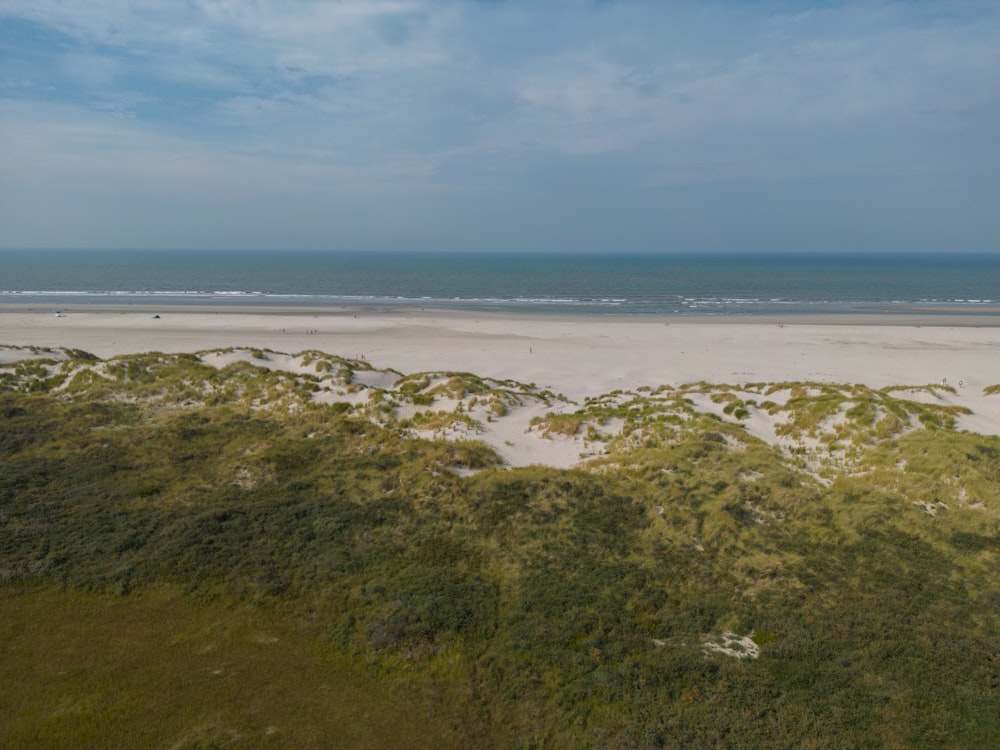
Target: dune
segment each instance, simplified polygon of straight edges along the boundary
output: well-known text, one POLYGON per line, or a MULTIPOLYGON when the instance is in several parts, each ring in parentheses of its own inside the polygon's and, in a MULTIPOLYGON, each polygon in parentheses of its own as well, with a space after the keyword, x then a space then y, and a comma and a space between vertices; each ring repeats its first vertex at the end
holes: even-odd
MULTIPOLYGON (((461 408, 477 429, 434 427, 419 433, 430 437, 482 439, 494 446, 509 465, 540 463, 567 467, 601 452, 601 445, 584 432, 559 436, 538 425, 546 414, 578 411, 586 400, 617 393, 635 395, 662 387, 683 388, 698 410, 744 425, 748 433, 779 446, 816 444, 808 435, 778 435, 784 416, 780 409, 747 408, 744 415, 725 412, 727 400, 765 401, 760 384, 806 383, 888 389, 897 398, 955 408, 958 428, 1000 436, 1000 395, 990 395, 987 388, 1000 382, 995 356, 1000 349, 1000 317, 939 315, 803 317, 783 321, 757 318, 646 318, 493 314, 445 311, 295 310, 288 309, 128 308, 67 309, 58 318, 46 311, 7 306, 0 315, 0 363, 26 358, 24 347, 64 347, 86 351, 103 358, 139 352, 214 352, 203 360, 219 367, 242 358, 256 365, 296 373, 310 370, 295 353, 315 350, 362 363, 352 389, 327 390, 316 395, 318 401, 364 402, 363 390, 391 390, 403 376, 418 373, 474 373, 479 377, 528 385, 532 391, 509 396, 502 414, 494 414, 486 399, 436 399, 434 410, 461 408), (269 352, 265 359, 253 356, 252 350, 269 352)), ((621 425, 589 422, 606 437, 613 436, 621 425)), ((780 405, 789 393, 771 387, 765 400, 780 405)))

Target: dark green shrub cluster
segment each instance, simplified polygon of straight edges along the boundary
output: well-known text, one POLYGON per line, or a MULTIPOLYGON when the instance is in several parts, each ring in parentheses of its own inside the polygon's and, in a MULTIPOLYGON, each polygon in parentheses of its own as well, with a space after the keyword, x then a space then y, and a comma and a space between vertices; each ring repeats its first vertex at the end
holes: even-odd
MULTIPOLYGON (((1000 440, 946 430, 912 432, 871 447, 857 471, 821 486, 731 422, 690 415, 667 393, 677 423, 656 422, 664 413, 638 404, 591 404, 592 408, 636 414, 633 424, 670 426, 672 438, 624 447, 592 465, 594 470, 500 469, 488 445, 413 440, 333 408, 306 405, 293 413, 256 408, 247 398, 297 381, 241 364, 221 373, 184 357, 151 356, 110 361, 108 374, 81 377, 62 394, 0 392, 0 615, 15 615, 35 591, 65 591, 138 602, 161 586, 182 592, 191 607, 254 611, 312 632, 317 667, 338 659, 428 705, 459 707, 471 736, 492 747, 991 747, 1000 739, 1000 440), (182 391, 196 376, 219 400, 181 409, 162 395, 182 391), (730 656, 707 647, 728 635, 747 639, 760 650, 757 658, 730 656)), ((0 711, 0 725, 30 720, 56 737, 64 701, 0 711)), ((841 396, 827 395, 807 421, 838 410, 841 396)), ((869 426, 876 417, 866 405, 855 402, 850 419, 869 426)), ((88 686, 85 670, 65 678, 83 693, 88 686)), ((25 673, 17 679, 25 687, 44 678, 25 673)), ((153 690, 134 699, 157 705, 153 690)), ((157 672, 155 661, 135 668, 157 672)))

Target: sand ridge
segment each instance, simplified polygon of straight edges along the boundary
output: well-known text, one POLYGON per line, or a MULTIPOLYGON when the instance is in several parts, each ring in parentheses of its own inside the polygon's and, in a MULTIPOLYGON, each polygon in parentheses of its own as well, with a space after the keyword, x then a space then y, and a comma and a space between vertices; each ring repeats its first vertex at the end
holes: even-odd
MULTIPOLYGON (((794 434, 782 426, 789 417, 781 408, 791 395, 788 388, 761 389, 760 384, 814 383, 817 394, 829 386, 859 385, 872 389, 905 388, 889 392, 893 398, 954 410, 957 428, 1000 436, 1000 394, 990 395, 985 389, 1000 382, 996 354, 1000 349, 1000 325, 952 325, 954 318, 935 319, 936 325, 885 325, 877 318, 851 318, 839 321, 803 319, 795 324, 760 320, 536 316, 428 311, 268 313, 257 309, 243 312, 165 311, 156 318, 151 310, 64 311, 62 317, 19 309, 0 312, 0 343, 13 346, 66 347, 87 351, 103 358, 138 352, 204 352, 202 361, 220 367, 236 361, 292 373, 315 372, 314 361, 282 352, 323 352, 356 362, 351 382, 317 392, 316 401, 365 405, 375 391, 390 393, 405 376, 428 372, 438 379, 422 390, 430 393, 456 373, 472 373, 488 381, 495 395, 436 393, 430 412, 461 412, 463 419, 436 418, 423 430, 416 424, 412 434, 446 439, 473 438, 492 444, 508 465, 539 463, 565 467, 602 454, 604 444, 621 430, 621 420, 585 419, 573 433, 552 429, 545 416, 578 412, 589 399, 629 401, 664 387, 681 390, 695 410, 744 427, 749 434, 785 449, 817 449, 824 434, 835 435, 850 401, 816 430, 794 434), (734 413, 733 400, 750 402, 734 413), (502 414, 495 402, 504 398, 502 414)), ((24 359, 30 351, 0 347, 0 363, 24 359)), ((418 410, 398 398, 397 417, 411 420, 418 410)))

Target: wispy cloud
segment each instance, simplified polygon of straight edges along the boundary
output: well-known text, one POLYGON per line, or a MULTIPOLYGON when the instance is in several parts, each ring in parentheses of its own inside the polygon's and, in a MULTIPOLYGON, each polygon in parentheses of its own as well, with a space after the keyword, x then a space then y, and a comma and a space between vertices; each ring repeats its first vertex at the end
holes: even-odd
MULTIPOLYGON (((899 243, 961 184, 983 195, 945 219, 963 244, 978 250, 998 225, 985 214, 1000 171, 1000 5, 965 1, 792 3, 474 2, 472 0, 0 0, 0 244, 76 244, 72 222, 61 230, 27 219, 29 201, 48 201, 65 216, 81 214, 65 185, 100 184, 102 215, 114 216, 116 206, 130 206, 129 233, 107 226, 101 244, 164 245, 149 229, 189 204, 185 190, 206 205, 241 195, 175 242, 202 246, 205 237, 259 237, 260 206, 351 205, 353 213, 310 211, 289 229, 289 245, 389 246, 406 232, 386 229, 385 214, 403 223, 418 206, 422 241, 486 246, 477 230, 489 225, 510 246, 543 246, 570 217, 591 229, 565 233, 567 243, 616 231, 633 245, 666 246, 696 230, 662 221, 664 192, 696 188, 699 204, 686 214, 724 222, 734 202, 766 193, 790 198, 803 215, 823 216, 838 197, 869 189, 874 179, 906 187, 877 205, 852 207, 855 213, 880 213, 900 224, 899 243), (256 235, 223 225, 243 207, 256 235), (593 206, 607 206, 601 220, 611 229, 594 230, 593 206), (521 210, 524 222, 502 220, 521 210)), ((775 224, 788 213, 764 206, 758 227, 749 218, 729 237, 735 251, 748 228, 788 246, 788 233, 775 224)))

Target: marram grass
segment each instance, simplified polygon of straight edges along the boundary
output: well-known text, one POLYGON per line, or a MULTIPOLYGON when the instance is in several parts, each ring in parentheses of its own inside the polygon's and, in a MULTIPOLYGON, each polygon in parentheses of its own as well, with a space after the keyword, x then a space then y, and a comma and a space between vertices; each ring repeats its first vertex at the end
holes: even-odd
POLYGON ((0 744, 12 747, 553 747, 649 748, 670 747, 994 747, 1000 738, 1000 440, 954 430, 954 411, 905 392, 810 384, 721 387, 704 384, 595 398, 561 420, 583 434, 615 419, 624 426, 582 469, 506 468, 485 443, 415 439, 389 417, 404 395, 429 395, 428 421, 441 398, 535 399, 530 387, 449 373, 404 377, 374 400, 329 405, 314 399, 350 385, 342 361, 312 352, 303 376, 238 362, 219 371, 196 356, 154 354, 100 361, 71 352, 66 362, 31 361, 0 370, 0 641, 3 645, 0 744), (801 454, 757 441, 725 407, 738 401, 743 408, 782 411, 796 435, 816 435, 816 446, 801 454), (699 411, 700 399, 718 408, 718 414, 699 411))

